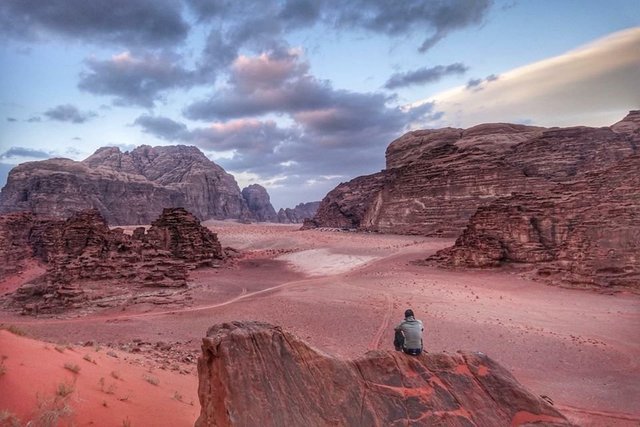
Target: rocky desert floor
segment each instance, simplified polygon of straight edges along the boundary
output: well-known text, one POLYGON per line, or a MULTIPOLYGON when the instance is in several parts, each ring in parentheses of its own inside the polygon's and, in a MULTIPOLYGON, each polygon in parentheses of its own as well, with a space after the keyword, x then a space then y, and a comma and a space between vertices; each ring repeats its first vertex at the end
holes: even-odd
MULTIPOLYGON (((105 425, 100 420, 119 425, 192 425, 198 415, 196 359, 201 339, 212 324, 234 320, 260 320, 283 326, 325 352, 351 358, 373 349, 392 349, 393 326, 401 321, 404 310, 410 306, 425 323, 425 349, 432 352, 481 351, 505 366, 532 392, 548 397, 570 420, 585 426, 640 426, 640 295, 620 292, 610 294, 550 286, 526 278, 516 270, 450 271, 413 263, 454 242, 447 239, 315 230, 299 231, 297 225, 247 225, 230 222, 209 221, 205 224, 217 233, 223 246, 236 248, 241 255, 220 268, 195 270, 191 275, 188 291, 174 299, 101 308, 46 317, 31 317, 0 311, 0 323, 25 333, 30 340, 0 331, 0 349, 5 373, 0 376, 0 411, 6 408, 24 421, 34 416, 49 392, 54 397, 62 384, 73 384, 75 399, 69 402, 75 412, 66 418, 77 425, 105 425), (77 373, 66 365, 81 367, 77 373)), ((0 293, 6 293, 33 277, 41 266, 32 265, 31 269, 0 284, 0 293)))

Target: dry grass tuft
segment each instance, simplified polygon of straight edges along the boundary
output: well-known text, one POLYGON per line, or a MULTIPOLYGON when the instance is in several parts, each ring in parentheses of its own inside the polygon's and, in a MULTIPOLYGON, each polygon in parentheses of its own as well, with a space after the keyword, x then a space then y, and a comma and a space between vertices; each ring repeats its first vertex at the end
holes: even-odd
POLYGON ((145 374, 143 377, 147 382, 153 385, 158 386, 159 384, 159 380, 158 378, 154 376, 149 374, 145 374))
POLYGON ((27 336, 27 334, 25 331, 14 325, 10 325, 0 324, 0 329, 1 329, 5 330, 15 335, 20 336, 27 336))
POLYGON ((64 366, 64 368, 74 373, 74 374, 78 374, 80 370, 80 366, 76 364, 69 363, 65 363, 64 366))

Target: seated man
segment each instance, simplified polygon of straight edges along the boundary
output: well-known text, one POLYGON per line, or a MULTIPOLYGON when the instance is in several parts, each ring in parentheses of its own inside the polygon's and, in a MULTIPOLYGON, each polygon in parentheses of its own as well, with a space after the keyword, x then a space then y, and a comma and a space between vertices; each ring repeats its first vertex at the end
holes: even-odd
POLYGON ((422 334, 424 329, 422 321, 415 319, 413 311, 410 309, 405 310, 405 319, 395 328, 396 334, 396 340, 393 340, 397 350, 400 346, 398 340, 398 332, 400 332, 404 338, 404 342, 401 346, 404 353, 417 356, 421 354, 423 346, 422 334))

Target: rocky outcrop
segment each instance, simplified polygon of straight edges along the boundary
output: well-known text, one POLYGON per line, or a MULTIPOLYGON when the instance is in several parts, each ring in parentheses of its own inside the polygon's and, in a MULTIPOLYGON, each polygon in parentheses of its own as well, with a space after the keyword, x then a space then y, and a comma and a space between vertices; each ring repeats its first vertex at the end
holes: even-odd
POLYGON ((510 263, 534 264, 538 275, 555 282, 608 288, 620 286, 640 292, 640 173, 640 155, 634 155, 622 160, 608 170, 589 174, 571 183, 560 184, 545 192, 530 192, 499 199, 477 211, 453 247, 441 251, 429 259, 449 266, 492 267, 510 263))
MULTIPOLYGON (((29 213, 11 214, 1 218, 0 245, 6 249, 0 254, 5 259, 18 260, 14 265, 32 257, 46 264, 46 274, 38 280, 21 287, 12 297, 14 303, 24 308, 26 312, 48 312, 71 306, 76 308, 89 300, 103 298, 118 293, 132 293, 134 289, 151 288, 177 288, 186 286, 189 270, 197 267, 212 266, 224 258, 224 254, 215 234, 201 225, 193 215, 181 208, 164 209, 162 216, 155 221, 147 232, 141 226, 131 235, 125 234, 121 228, 110 230, 97 210, 82 211, 65 220, 41 219, 29 213)), ((3 271, 6 275, 12 271, 3 271)))
POLYGON ((278 222, 278 217, 270 201, 270 197, 265 188, 257 184, 252 184, 242 190, 242 195, 247 205, 253 219, 257 220, 259 222, 278 222))
POLYGON ((195 426, 301 426, 305 425, 378 426, 432 425, 453 426, 485 426, 526 425, 569 426, 569 422, 547 402, 524 389, 509 372, 482 353, 462 353, 453 355, 430 353, 415 357, 396 352, 372 351, 355 360, 341 360, 319 352, 295 336, 272 325, 256 322, 232 322, 213 326, 203 340, 202 355, 198 361, 200 415, 195 426))
POLYGON ((478 207, 487 205, 498 198, 526 191, 546 191, 558 184, 578 179, 589 172, 606 169, 640 149, 640 113, 633 111, 622 121, 609 128, 546 128, 501 123, 480 125, 465 130, 451 128, 410 132, 390 144, 386 151, 387 168, 379 173, 354 179, 335 188, 323 200, 315 217, 306 225, 321 227, 336 227, 404 234, 420 234, 434 236, 458 236, 478 207))
POLYGON ((314 217, 320 205, 320 201, 313 202, 301 203, 292 208, 281 208, 278 212, 277 217, 279 223, 289 224, 292 223, 294 224, 301 223, 306 219, 310 219, 314 217))
POLYGON ((21 164, 10 171, 6 185, 0 194, 0 213, 27 211, 42 215, 64 218, 79 210, 96 208, 111 225, 148 224, 167 207, 184 207, 201 219, 244 219, 250 216, 247 206, 233 177, 209 159, 195 147, 183 146, 149 147, 141 146, 129 152, 122 153, 117 147, 103 147, 82 162, 65 159, 52 159, 21 164))

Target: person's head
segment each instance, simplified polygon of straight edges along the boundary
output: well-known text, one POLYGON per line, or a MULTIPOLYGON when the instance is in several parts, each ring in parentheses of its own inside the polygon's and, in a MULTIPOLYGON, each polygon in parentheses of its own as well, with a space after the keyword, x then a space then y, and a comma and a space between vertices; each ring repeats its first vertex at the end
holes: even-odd
POLYGON ((414 317, 414 313, 413 313, 412 309, 407 309, 404 314, 405 316, 405 318, 414 317))

